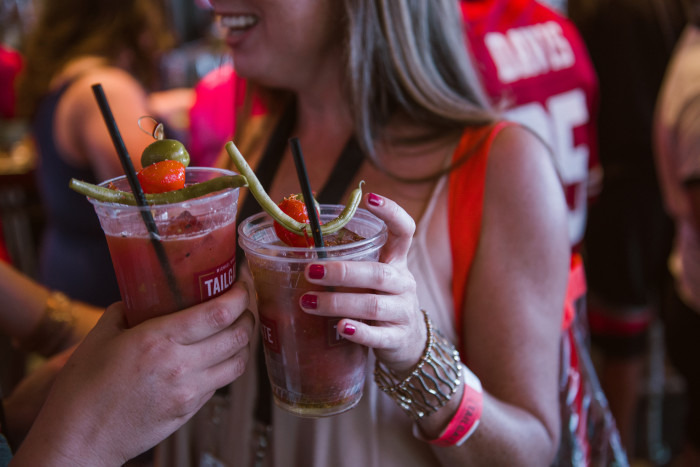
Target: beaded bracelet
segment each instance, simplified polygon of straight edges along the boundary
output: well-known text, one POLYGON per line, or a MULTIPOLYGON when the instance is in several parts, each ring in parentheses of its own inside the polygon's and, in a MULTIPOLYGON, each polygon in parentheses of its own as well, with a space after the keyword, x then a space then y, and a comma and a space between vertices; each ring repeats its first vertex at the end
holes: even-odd
POLYGON ((458 351, 439 331, 434 329, 426 311, 422 309, 427 329, 427 343, 424 353, 410 375, 403 379, 399 378, 392 370, 386 369, 377 361, 375 365, 375 381, 380 389, 397 402, 415 421, 433 413, 446 404, 457 390, 462 381, 462 367, 458 351), (432 369, 433 375, 426 372, 427 367, 432 369))

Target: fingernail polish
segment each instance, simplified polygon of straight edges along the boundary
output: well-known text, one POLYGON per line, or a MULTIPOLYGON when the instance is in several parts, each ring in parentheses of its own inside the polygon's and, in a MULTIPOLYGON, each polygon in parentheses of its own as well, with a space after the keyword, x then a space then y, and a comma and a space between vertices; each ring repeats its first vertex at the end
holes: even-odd
POLYGON ((354 325, 347 323, 346 323, 343 329, 343 334, 348 335, 352 335, 356 332, 356 328, 354 325))
POLYGON ((368 202, 370 205, 377 206, 382 206, 384 202, 383 198, 371 192, 368 196, 368 202))
POLYGON ((318 300, 317 296, 313 294, 304 294, 301 298, 301 304, 303 308, 310 309, 315 309, 317 308, 318 300))
POLYGON ((309 277, 312 279, 322 279, 325 275, 325 268, 323 265, 319 264, 312 264, 309 268, 309 277))

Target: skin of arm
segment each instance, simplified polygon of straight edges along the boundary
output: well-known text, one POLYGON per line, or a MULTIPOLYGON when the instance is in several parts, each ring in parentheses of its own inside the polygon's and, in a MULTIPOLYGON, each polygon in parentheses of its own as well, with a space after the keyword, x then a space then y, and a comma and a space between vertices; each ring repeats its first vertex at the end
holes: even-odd
POLYGON ((34 425, 11 462, 10 466, 105 466, 120 465, 163 440, 188 420, 213 394, 216 389, 228 384, 243 373, 249 354, 249 342, 254 326, 254 318, 248 310, 248 291, 240 281, 219 297, 179 312, 149 320, 132 328, 127 328, 121 302, 109 307, 93 330, 75 351, 59 375, 34 425))
POLYGON ((162 119, 165 126, 169 126, 184 127, 188 117, 187 113, 194 103, 196 96, 193 88, 178 88, 169 90, 149 93, 148 98, 147 107, 153 112, 153 116, 158 120, 162 119))
MULTIPOLYGON (((0 309, 0 331, 21 345, 23 340, 31 335, 42 318, 50 291, 23 274, 7 263, 0 261, 0 295, 2 302, 0 309)), ((56 376, 72 352, 72 348, 54 356, 26 376, 3 401, 5 408, 7 423, 6 431, 16 443, 23 439, 37 415, 56 376)), ((103 310, 80 302, 72 301, 70 305, 75 320, 69 342, 62 343, 61 348, 71 347, 85 337, 99 319, 103 310)))
POLYGON ((6 426, 2 427, 3 432, 12 442, 14 446, 21 444, 37 417, 56 378, 75 348, 72 347, 53 356, 30 371, 17 385, 7 397, 3 399, 6 421, 6 426))
MULTIPOLYGON (((45 310, 46 301, 51 292, 23 274, 7 263, 0 261, 0 296, 4 305, 0 308, 0 330, 5 334, 19 341, 29 336, 39 322, 45 310)), ((77 301, 72 301, 71 304, 73 313, 76 318, 74 334, 76 341, 69 344, 75 344, 86 335, 98 320, 103 310, 77 301)))
MULTIPOLYGON (((481 380, 484 390, 484 403, 480 425, 471 438, 460 447, 434 448, 443 465, 549 465, 556 452, 559 440, 559 418, 557 386, 561 320, 568 273, 570 253, 566 223, 566 208, 560 185, 547 152, 537 138, 521 128, 508 128, 495 139, 487 169, 482 234, 471 275, 463 317, 464 362, 481 380)), ((449 406, 428 418, 421 426, 426 435, 436 437, 454 414, 459 397, 453 397, 449 406)))
MULTIPOLYGON (((67 158, 67 162, 79 167, 92 167, 99 181, 115 177, 124 173, 116 150, 92 90, 92 85, 97 83, 101 84, 127 150, 137 171, 141 169, 141 155, 146 146, 154 141, 154 138, 140 129, 138 123, 139 117, 151 115, 148 106, 148 97, 142 86, 128 73, 118 68, 101 68, 78 79, 66 92, 59 105, 54 125, 58 145, 67 158)), ((146 120, 143 127, 150 131, 152 122, 146 120)))
MULTIPOLYGON (((555 454, 559 439, 559 417, 558 384, 560 333, 570 257, 565 205, 562 190, 547 151, 535 135, 520 127, 504 129, 494 141, 487 169, 482 235, 470 278, 469 292, 465 305, 462 336, 465 352, 463 362, 481 379, 484 389, 484 402, 481 423, 471 438, 460 447, 432 448, 443 466, 476 465, 549 465, 555 454)), ((312 292, 318 306, 304 309, 309 313, 341 317, 338 326, 346 339, 372 348, 378 359, 401 378, 407 376, 423 354, 426 340, 426 329, 417 299, 414 276, 408 271, 406 260, 416 223, 400 205, 385 197, 379 203, 370 194, 365 197, 365 208, 386 222, 389 235, 378 262, 326 262, 322 279, 311 277, 307 266, 307 281, 317 284, 375 289, 375 294, 356 294, 332 292, 312 292), (355 329, 349 334, 345 331, 347 324, 355 329)), ((436 439, 456 413, 463 390, 461 386, 444 407, 418 421, 425 438, 436 439)))

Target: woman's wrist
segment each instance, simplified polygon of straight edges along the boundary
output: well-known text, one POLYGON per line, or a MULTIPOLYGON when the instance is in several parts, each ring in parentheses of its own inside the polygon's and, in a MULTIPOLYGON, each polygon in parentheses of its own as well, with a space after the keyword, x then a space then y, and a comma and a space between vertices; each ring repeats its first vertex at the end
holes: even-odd
POLYGON ((463 387, 457 408, 445 408, 445 410, 451 410, 453 414, 436 437, 427 436, 423 429, 416 423, 413 432, 417 438, 440 447, 460 446, 474 433, 480 422, 483 406, 483 392, 481 383, 478 377, 465 366, 463 366, 463 387))
POLYGON ((445 338, 438 330, 434 329, 427 313, 423 310, 427 331, 427 342, 422 356, 412 370, 405 376, 385 368, 377 360, 375 368, 375 381, 381 390, 390 396, 414 421, 414 435, 421 440, 443 447, 459 446, 475 431, 480 421, 483 403, 483 393, 480 380, 462 363, 456 347, 445 338))
POLYGON ((383 367, 378 360, 375 367, 375 381, 381 390, 391 397, 410 416, 415 420, 421 419, 435 412, 448 403, 454 394, 458 392, 462 379, 462 369, 459 353, 453 345, 438 331, 434 329, 426 312, 422 310, 424 315, 427 331, 427 341, 423 355, 410 373, 405 377, 383 367))

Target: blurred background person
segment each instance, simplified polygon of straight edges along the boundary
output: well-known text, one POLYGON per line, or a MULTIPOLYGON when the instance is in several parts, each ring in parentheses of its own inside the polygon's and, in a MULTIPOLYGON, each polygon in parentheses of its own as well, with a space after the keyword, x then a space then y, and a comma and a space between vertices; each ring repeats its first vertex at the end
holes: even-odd
POLYGON ((552 149, 556 166, 563 183, 569 209, 569 234, 573 250, 578 250, 585 231, 588 196, 600 189, 600 171, 598 161, 596 123, 598 96, 597 77, 584 43, 575 25, 561 14, 544 3, 532 0, 461 0, 469 47, 477 63, 484 87, 495 107, 503 111, 507 118, 527 126, 537 133, 552 149))
POLYGON ((140 116, 151 115, 147 91, 158 84, 158 58, 174 44, 161 0, 127 0, 123 2, 98 2, 82 0, 67 0, 62 2, 44 1, 38 7, 38 18, 25 42, 25 66, 19 81, 18 111, 31 119, 31 132, 39 154, 37 181, 46 223, 40 254, 40 281, 51 289, 60 290, 73 298, 104 307, 120 298, 105 239, 92 206, 82 196, 66 188, 71 177, 97 183, 124 173, 91 89, 91 84, 102 83, 127 148, 138 171, 142 149, 154 139, 139 129, 137 123, 140 116))
POLYGON ((568 0, 569 17, 578 27, 585 41, 599 79, 600 101, 598 120, 598 146, 603 175, 602 189, 598 198, 590 205, 585 240, 585 263, 589 290, 588 303, 589 323, 594 346, 601 354, 599 369, 602 385, 616 420, 626 449, 634 458, 636 419, 651 322, 657 314, 665 276, 665 262, 670 246, 672 226, 663 209, 652 154, 651 131, 654 108, 662 77, 672 49, 685 22, 680 0, 568 0))
POLYGON ((675 50, 666 73, 657 103, 654 128, 656 159, 665 206, 675 224, 675 235, 672 252, 668 264, 673 280, 664 314, 668 357, 686 381, 687 408, 683 432, 684 446, 679 459, 682 466, 700 466, 700 367, 697 362, 700 338, 700 0, 688 0, 689 23, 684 30, 675 50))
POLYGON ((614 421, 591 361, 586 311, 586 283, 580 252, 586 226, 588 202, 600 191, 601 174, 597 148, 597 112, 599 97, 597 77, 585 44, 576 26, 549 3, 532 0, 461 0, 468 46, 476 62, 485 89, 495 107, 501 109, 506 117, 530 128, 551 148, 554 162, 567 200, 569 236, 572 254, 570 278, 565 309, 561 378, 559 382, 563 417, 561 442, 558 460, 563 466, 577 458, 593 463, 618 461, 623 462, 625 456, 614 421), (587 426, 599 426, 595 442, 587 426), (572 399, 569 394, 578 394, 579 399, 572 399), (587 404, 580 403, 585 397, 587 404))

